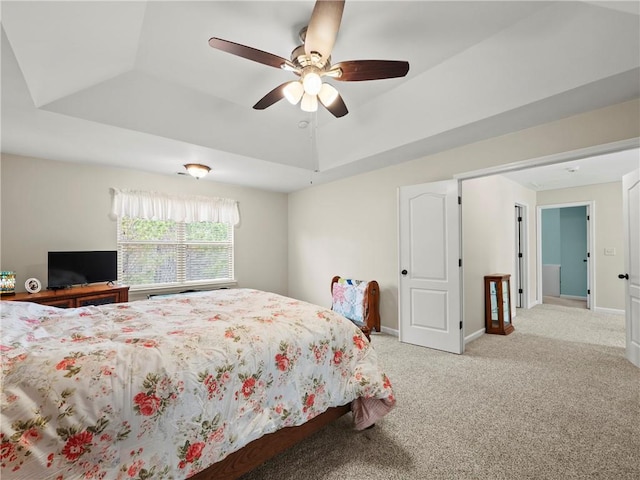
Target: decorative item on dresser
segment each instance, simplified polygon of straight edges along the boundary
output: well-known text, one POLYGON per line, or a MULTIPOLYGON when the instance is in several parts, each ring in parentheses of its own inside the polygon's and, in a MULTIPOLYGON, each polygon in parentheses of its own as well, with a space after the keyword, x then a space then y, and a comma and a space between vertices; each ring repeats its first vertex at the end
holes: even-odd
POLYGON ((492 274, 485 277, 485 311, 486 333, 495 334, 507 335, 514 331, 511 313, 510 288, 510 274, 492 274))
POLYGON ((32 294, 40 292, 40 291, 42 287, 40 280, 36 278, 33 277, 28 279, 25 282, 25 288, 28 293, 32 294))
POLYGON ((0 295, 4 296, 9 295, 13 296, 15 292, 15 272, 11 271, 0 271, 0 295))
POLYGON ((20 301, 33 302, 45 305, 65 308, 69 308, 127 302, 129 286, 112 286, 103 284, 52 290, 47 290, 36 293, 30 293, 26 292, 18 293, 10 298, 11 301, 20 301))

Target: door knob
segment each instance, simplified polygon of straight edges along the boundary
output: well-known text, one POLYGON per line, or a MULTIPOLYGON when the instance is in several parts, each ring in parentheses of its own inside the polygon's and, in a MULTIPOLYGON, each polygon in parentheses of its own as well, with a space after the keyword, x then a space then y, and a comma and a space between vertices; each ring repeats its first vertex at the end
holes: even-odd
POLYGON ((405 269, 401 271, 401 274, 404 276, 406 276, 408 272, 406 269, 405 269))
POLYGON ((627 280, 629 279, 629 275, 625 273, 626 274, 619 274, 618 277, 620 279, 627 279, 627 280))

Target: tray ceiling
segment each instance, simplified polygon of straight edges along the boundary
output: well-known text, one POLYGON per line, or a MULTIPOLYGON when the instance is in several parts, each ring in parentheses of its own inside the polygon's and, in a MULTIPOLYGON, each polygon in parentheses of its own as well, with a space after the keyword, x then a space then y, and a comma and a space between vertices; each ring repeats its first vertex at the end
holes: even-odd
POLYGON ((322 109, 311 115, 283 101, 261 112, 250 107, 273 88, 294 75, 209 48, 207 40, 215 36, 288 57, 313 9, 313 1, 281 1, 16 2, 2 1, 2 152, 54 159, 111 165, 174 175, 187 162, 205 163, 214 169, 206 179, 285 192, 394 164, 481 139, 496 136, 640 96, 640 22, 637 2, 501 2, 367 1, 347 0, 340 32, 332 56, 334 61, 371 58, 409 61, 411 68, 405 78, 363 82, 334 82, 351 112, 338 120, 322 109))

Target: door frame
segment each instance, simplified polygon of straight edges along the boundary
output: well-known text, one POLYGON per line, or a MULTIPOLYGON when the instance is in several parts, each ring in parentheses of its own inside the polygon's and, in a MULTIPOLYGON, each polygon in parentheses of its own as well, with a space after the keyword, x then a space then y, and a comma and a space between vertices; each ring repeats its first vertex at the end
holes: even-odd
POLYGON ((575 202, 558 204, 540 205, 536 206, 537 252, 536 264, 537 290, 536 303, 543 304, 542 287, 542 211, 547 209, 576 207, 585 206, 588 218, 587 225, 587 292, 587 309, 591 310, 595 310, 595 294, 596 290, 595 279, 595 255, 591 255, 595 250, 595 201, 587 201, 583 202, 575 202))
MULTIPOLYGON (((625 244, 624 249, 625 258, 624 265, 624 269, 626 273, 625 298, 625 312, 626 358, 635 366, 640 367, 640 344, 634 336, 640 329, 640 319, 634 316, 640 313, 632 308, 634 297, 637 298, 640 293, 640 289, 638 285, 638 272, 633 272, 632 257, 632 232, 634 225, 630 224, 632 218, 630 208, 631 203, 629 199, 630 190, 633 186, 632 182, 636 182, 640 180, 640 158, 638 161, 638 169, 625 175, 622 180, 623 190, 623 226, 624 230, 623 239, 625 244)), ((625 278, 619 274, 619 279, 625 278)), ((635 221, 638 222, 640 219, 636 217, 635 221)))
MULTIPOLYGON (((519 264, 515 271, 519 273, 520 278, 515 282, 514 289, 519 287, 523 290, 522 295, 515 291, 516 295, 520 295, 521 301, 520 306, 517 302, 514 302, 517 308, 521 308, 526 309, 530 308, 529 296, 529 244, 528 240, 529 230, 529 205, 516 202, 515 207, 521 209, 521 220, 519 225, 516 225, 516 244, 518 241, 517 235, 520 235, 519 239, 520 243, 518 249, 516 245, 516 254, 519 250, 522 254, 522 260, 515 259, 516 264, 519 264)), ((516 222, 518 222, 516 217, 516 222)))
MULTIPOLYGON (((453 175, 453 179, 458 179, 460 183, 465 180, 503 174, 510 172, 543 166, 564 163, 583 158, 628 150, 638 148, 640 148, 640 137, 635 137, 629 139, 608 143, 593 146, 546 156, 539 157, 491 167, 461 173, 453 175)), ((465 344, 477 338, 479 332, 469 335, 465 331, 465 344)), ((542 297, 542 291, 537 288, 536 295, 536 301, 533 305, 529 303, 529 308, 537 304, 537 299, 542 297)), ((464 319, 464 295, 460 298, 462 303, 461 307, 464 319)), ((464 267, 461 272, 462 283, 464 283, 464 267)), ((464 233, 461 229, 461 240, 464 233)))

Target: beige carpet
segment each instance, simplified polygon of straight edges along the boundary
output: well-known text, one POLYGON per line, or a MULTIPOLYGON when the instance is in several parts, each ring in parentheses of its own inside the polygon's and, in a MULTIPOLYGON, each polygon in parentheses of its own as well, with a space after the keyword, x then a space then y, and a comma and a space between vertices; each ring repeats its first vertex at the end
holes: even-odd
POLYGON ((554 305, 540 305, 528 311, 519 311, 514 321, 516 331, 508 336, 486 335, 467 345, 465 355, 459 356, 399 343, 396 338, 386 335, 373 335, 373 342, 394 384, 398 400, 398 407, 373 429, 362 432, 352 431, 348 415, 244 477, 243 480, 272 479, 382 480, 445 479, 640 479, 640 371, 624 358, 624 318, 554 305))
POLYGON ((586 309, 587 307, 587 300, 582 300, 576 299, 563 297, 549 296, 543 296, 543 304, 547 304, 560 305, 570 307, 586 309))

